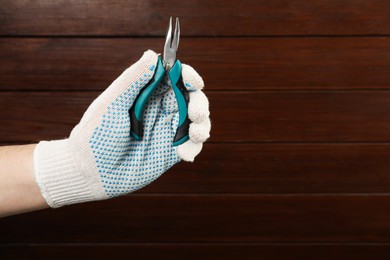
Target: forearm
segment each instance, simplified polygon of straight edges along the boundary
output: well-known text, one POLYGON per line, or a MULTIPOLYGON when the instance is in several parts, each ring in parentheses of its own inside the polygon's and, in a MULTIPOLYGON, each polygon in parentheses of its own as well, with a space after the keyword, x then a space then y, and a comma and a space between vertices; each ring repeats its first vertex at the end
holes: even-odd
POLYGON ((35 144, 29 145, 7 146, 0 147, 0 217, 47 208, 48 206, 41 194, 40 190, 35 180, 34 171, 33 155, 35 144))

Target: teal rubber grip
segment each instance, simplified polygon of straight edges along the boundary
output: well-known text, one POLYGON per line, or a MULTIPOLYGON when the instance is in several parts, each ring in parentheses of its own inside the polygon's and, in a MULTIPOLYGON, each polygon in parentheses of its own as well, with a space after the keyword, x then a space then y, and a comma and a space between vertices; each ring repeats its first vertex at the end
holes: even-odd
POLYGON ((189 96, 188 91, 184 85, 181 72, 182 72, 182 65, 180 60, 176 60, 175 64, 173 66, 170 70, 168 75, 171 82, 172 87, 174 91, 176 100, 178 105, 179 113, 179 124, 174 138, 173 145, 174 146, 180 145, 189 139, 189 129, 190 121, 188 118, 188 108, 189 96))
MULTIPOLYGON (((180 145, 189 139, 189 129, 190 121, 188 118, 188 108, 189 96, 188 91, 184 85, 181 73, 182 69, 182 64, 178 59, 168 73, 178 106, 179 114, 179 123, 173 141, 173 146, 180 145)), ((143 123, 142 121, 144 112, 148 101, 151 95, 163 79, 166 73, 161 57, 159 56, 155 72, 150 82, 143 88, 129 111, 130 115, 131 127, 130 135, 137 140, 141 140, 143 135, 143 123)))
POLYGON ((166 72, 162 62, 162 60, 159 56, 156 69, 154 74, 151 80, 141 91, 130 110, 131 130, 131 136, 137 140, 141 140, 143 133, 143 125, 142 120, 144 111, 148 101, 150 97, 153 92, 157 87, 164 77, 166 72))

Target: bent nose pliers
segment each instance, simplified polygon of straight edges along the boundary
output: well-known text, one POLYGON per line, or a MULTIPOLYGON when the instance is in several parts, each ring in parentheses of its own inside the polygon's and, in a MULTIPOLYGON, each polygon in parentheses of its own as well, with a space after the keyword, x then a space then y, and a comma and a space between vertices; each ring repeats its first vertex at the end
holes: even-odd
POLYGON ((179 123, 173 141, 173 146, 180 145, 189 139, 189 133, 188 135, 190 121, 188 117, 188 106, 189 98, 188 91, 185 87, 181 76, 182 66, 181 62, 176 59, 176 53, 178 48, 180 35, 180 27, 179 20, 177 17, 174 33, 172 33, 172 16, 169 22, 169 26, 164 47, 164 54, 163 59, 159 56, 156 68, 153 77, 141 91, 130 110, 129 109, 131 124, 131 136, 137 140, 141 140, 143 133, 143 122, 142 122, 144 111, 150 96, 167 74, 168 78, 169 77, 175 96, 178 105, 179 113, 179 123))

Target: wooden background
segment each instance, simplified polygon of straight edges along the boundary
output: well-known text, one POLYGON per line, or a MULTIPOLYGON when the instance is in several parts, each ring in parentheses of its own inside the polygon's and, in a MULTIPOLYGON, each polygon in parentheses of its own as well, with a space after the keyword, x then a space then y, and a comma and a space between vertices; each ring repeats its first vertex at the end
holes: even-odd
POLYGON ((140 259, 390 259, 390 2, 386 0, 276 0, 251 0, 230 1, 222 0, 134 0, 130 1, 40 0, 0 0, 0 144, 28 143, 66 137, 92 101, 128 66, 137 60, 147 48, 161 52, 169 15, 181 18, 182 35, 179 53, 181 60, 194 66, 204 78, 212 112, 212 137, 194 164, 181 163, 142 191, 110 201, 96 202, 37 212, 0 219, 0 259, 109 259, 113 258, 140 259))

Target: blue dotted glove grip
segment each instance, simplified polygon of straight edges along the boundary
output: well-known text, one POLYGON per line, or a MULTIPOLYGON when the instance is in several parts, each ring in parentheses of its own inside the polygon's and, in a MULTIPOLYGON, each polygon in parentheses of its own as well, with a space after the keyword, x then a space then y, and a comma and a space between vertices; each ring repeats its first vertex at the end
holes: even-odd
MULTIPOLYGON (((90 140, 89 145, 92 150, 101 181, 105 192, 110 197, 116 197, 139 189, 147 185, 153 181, 175 164, 180 161, 176 151, 177 147, 173 147, 172 143, 178 123, 179 118, 174 94, 171 88, 167 85, 161 84, 152 95, 144 112, 144 135, 142 141, 137 141, 132 138, 130 134, 130 124, 129 109, 134 101, 141 88, 146 85, 149 79, 146 74, 135 82, 123 93, 114 100, 109 106, 106 113, 103 115, 101 125, 96 127, 90 140)), ((153 71, 155 66, 149 68, 153 71)))

